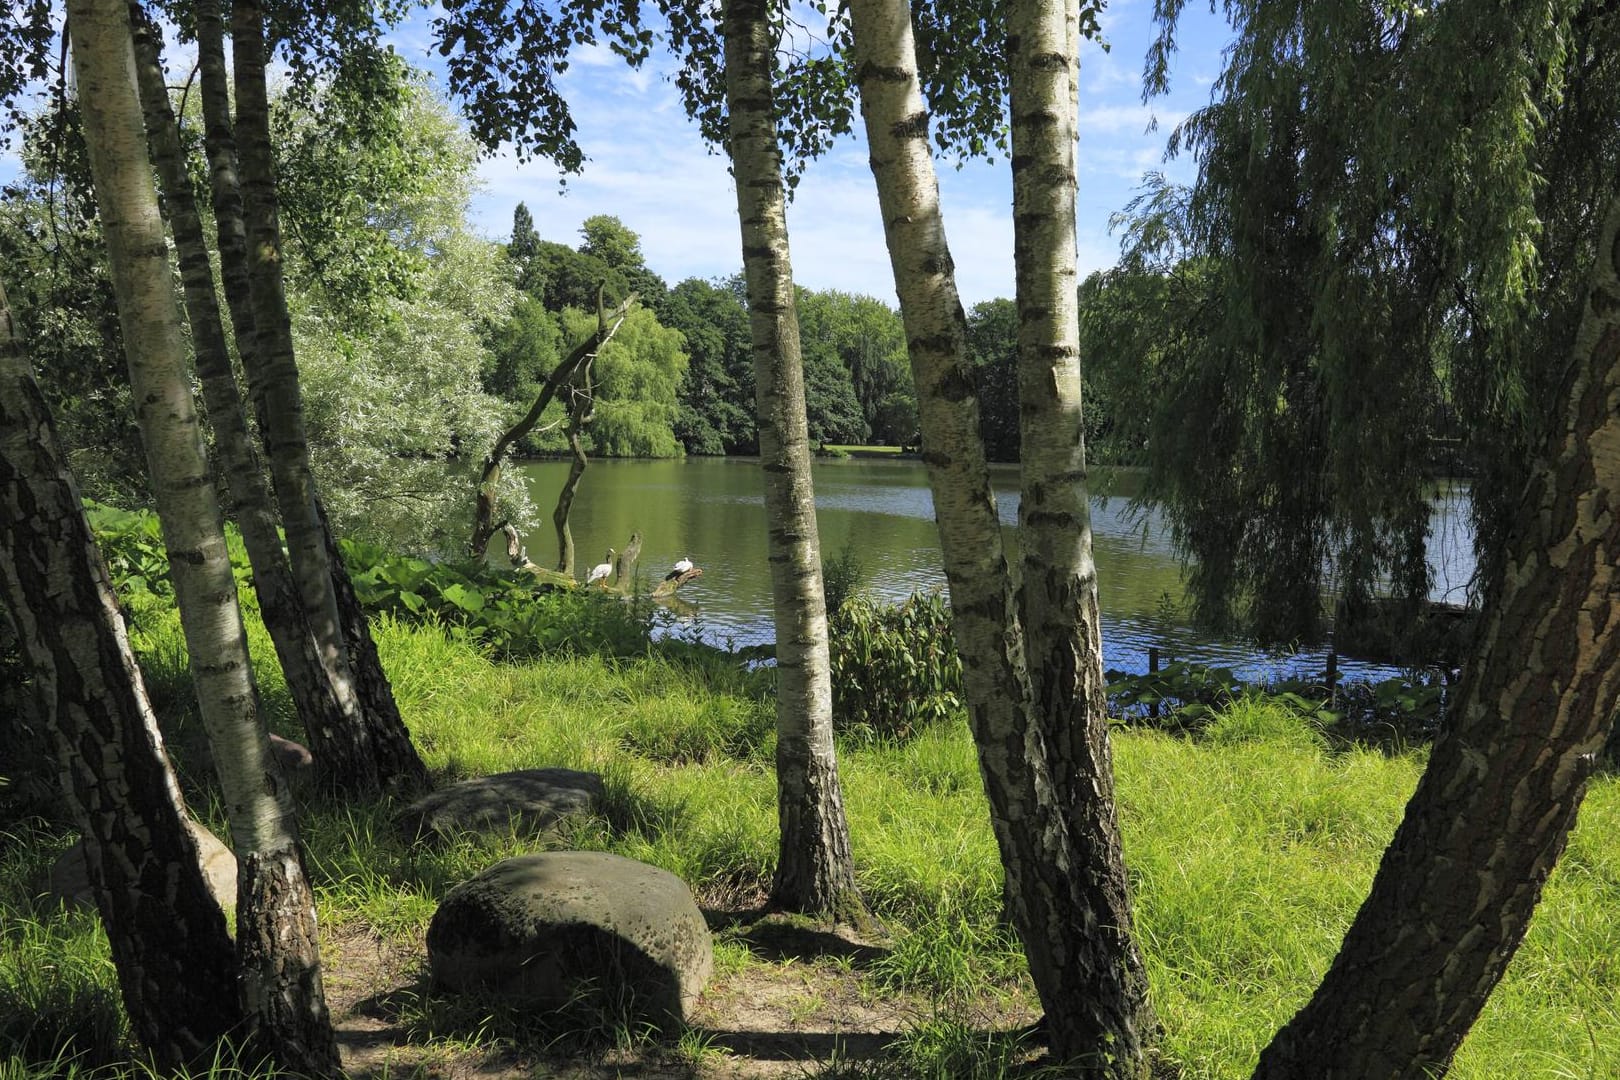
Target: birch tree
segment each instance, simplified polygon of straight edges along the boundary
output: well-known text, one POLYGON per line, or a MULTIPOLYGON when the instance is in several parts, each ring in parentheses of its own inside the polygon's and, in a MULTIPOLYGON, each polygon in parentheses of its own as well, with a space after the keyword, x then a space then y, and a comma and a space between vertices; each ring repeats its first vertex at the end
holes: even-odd
POLYGON ((786 206, 773 91, 776 43, 769 0, 726 0, 722 13, 730 153, 735 184, 748 295, 772 585, 777 665, 777 771, 779 851, 771 903, 793 911, 836 912, 858 903, 834 745, 827 620, 813 489, 803 369, 786 223, 786 206))
POLYGON ((1007 882, 1009 907, 1043 1005, 1053 1056, 1095 1077, 1144 1077, 1156 1024, 1130 928, 1129 900, 1111 796, 1112 784, 1101 706, 1094 584, 1086 526, 1079 426, 1073 301, 1056 295, 1073 287, 1073 69, 1079 14, 1070 4, 1043 18, 1034 4, 1009 12, 1009 51, 1014 53, 1015 200, 1031 220, 1019 223, 1020 351, 1025 499, 1024 523, 1033 526, 1022 593, 1014 593, 985 461, 963 315, 941 217, 909 8, 896 0, 855 0, 850 6, 861 106, 917 391, 925 463, 929 472, 971 722, 1007 882), (1055 185, 1059 190, 1043 196, 1030 185, 1055 185))
POLYGON ((141 680, 107 571, 84 516, 81 500, 0 288, 0 595, 17 626, 17 639, 40 689, 46 733, 58 766, 62 791, 84 838, 85 857, 131 1025, 144 1046, 167 1069, 204 1061, 215 1044, 240 1024, 233 950, 223 913, 205 883, 180 791, 141 680))
POLYGON ((322 991, 313 897, 305 874, 288 787, 269 749, 268 732, 261 715, 218 509, 191 395, 182 333, 137 90, 129 12, 124 0, 74 0, 69 6, 69 30, 92 177, 102 218, 131 379, 198 699, 222 786, 238 863, 237 946, 241 1000, 251 1036, 288 1067, 322 1075, 337 1071, 338 1060, 322 991))

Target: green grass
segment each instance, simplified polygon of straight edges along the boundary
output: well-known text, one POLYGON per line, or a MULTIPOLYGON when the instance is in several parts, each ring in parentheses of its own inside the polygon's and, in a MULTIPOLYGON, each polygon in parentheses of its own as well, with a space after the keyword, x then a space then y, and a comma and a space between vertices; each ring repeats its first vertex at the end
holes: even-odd
MULTIPOLYGON (((1241 700, 1195 741, 1152 732, 1120 731, 1115 743, 1121 813, 1135 889, 1138 925, 1164 1030, 1163 1051, 1187 1078, 1245 1078, 1270 1035, 1308 998, 1362 897, 1424 762, 1422 755, 1334 749, 1292 713, 1241 700)), ((517 665, 495 664, 443 634, 382 620, 374 627, 404 713, 428 765, 441 779, 554 764, 603 772, 610 793, 603 817, 551 842, 609 849, 671 869, 712 906, 739 905, 762 896, 775 860, 772 706, 761 678, 700 657, 614 660, 580 657, 517 665)), ((903 744, 844 746, 841 769, 861 888, 892 936, 892 949, 858 974, 873 995, 905 993, 934 1003, 935 1014, 878 1064, 828 1063, 824 1076, 1004 1076, 1029 1049, 959 1019, 987 999, 1025 994, 1022 955, 1001 921, 1001 878, 973 748, 959 718, 903 744)), ((1456 1062, 1455 1078, 1620 1076, 1620 785, 1607 777, 1597 782, 1527 940, 1456 1062)), ((0 1080, 36 1080, 102 1064, 122 1051, 115 978, 94 918, 49 909, 34 900, 40 873, 65 842, 61 829, 30 826, 0 836, 0 1060, 11 1060, 0 1080)), ((403 944, 417 942, 444 891, 497 858, 535 848, 529 838, 475 838, 430 851, 411 848, 395 833, 389 801, 362 806, 314 801, 302 819, 324 924, 361 926, 403 944)), ((418 1036, 439 1046, 553 1046, 558 1024, 529 1030, 491 1005, 423 998, 409 1014, 418 1036)), ((150 614, 138 640, 156 669, 180 755, 195 752, 172 624, 150 614)), ((722 936, 716 966, 729 977, 766 962, 740 941, 722 936)), ((278 684, 261 630, 252 639, 273 703, 278 684)), ((610 1045, 633 1045, 641 1036, 602 1019, 596 1031, 610 1045)), ((696 1059, 718 1055, 694 1035, 682 1052, 696 1059)), ((207 768, 184 759, 187 782, 203 785, 207 768)), ((275 726, 293 735, 286 712, 275 711, 275 726)), ((212 818, 201 787, 190 796, 212 818)))

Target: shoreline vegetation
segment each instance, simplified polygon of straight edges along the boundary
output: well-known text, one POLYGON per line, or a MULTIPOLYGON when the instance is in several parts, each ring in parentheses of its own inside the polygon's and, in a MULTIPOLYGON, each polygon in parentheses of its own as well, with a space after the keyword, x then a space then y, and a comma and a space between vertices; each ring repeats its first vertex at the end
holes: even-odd
MULTIPOLYGON (((425 981, 422 936, 440 897, 493 860, 537 848, 533 839, 473 839, 436 851, 416 850, 394 832, 392 801, 335 802, 310 789, 300 807, 336 1020, 353 1076, 614 1076, 627 1069, 646 1076, 983 1077, 1026 1075, 1041 1062, 1034 999, 1020 950, 1001 919, 1001 875, 963 712, 943 690, 901 730, 848 724, 839 740, 859 885, 881 927, 857 942, 797 920, 759 918, 775 855, 771 672, 703 646, 638 638, 624 602, 590 595, 535 615, 541 646, 503 649, 451 619, 383 608, 373 617, 379 649, 413 737, 437 783, 515 769, 560 765, 602 773, 609 795, 600 816, 546 841, 551 846, 610 850, 666 868, 690 884, 717 934, 716 975, 689 1030, 662 1043, 595 1006, 551 1016, 515 1016, 489 1003, 436 995, 425 981)), ((1379 747, 1337 738, 1308 698, 1233 689, 1172 723, 1115 729, 1120 811, 1154 998, 1165 1022, 1164 1075, 1244 1078, 1274 1031, 1305 1001, 1334 953, 1425 762, 1426 748, 1394 739, 1379 747)), ((1620 1075, 1620 925, 1611 916, 1620 887, 1620 779, 1599 777, 1523 948, 1458 1057, 1452 1077, 1620 1075)), ((47 814, 18 821, 0 838, 0 1078, 134 1074, 106 943, 93 913, 63 911, 41 893, 45 871, 74 836, 47 814)), ((203 749, 178 622, 161 581, 143 576, 141 545, 109 543, 132 616, 132 635, 193 811, 222 836, 226 828, 203 749)), ((260 687, 277 732, 300 737, 268 640, 245 591, 260 687)), ((249 1062, 221 1062, 214 1075, 264 1075, 249 1062)), ((0 797, 16 797, 20 770, 0 797)))

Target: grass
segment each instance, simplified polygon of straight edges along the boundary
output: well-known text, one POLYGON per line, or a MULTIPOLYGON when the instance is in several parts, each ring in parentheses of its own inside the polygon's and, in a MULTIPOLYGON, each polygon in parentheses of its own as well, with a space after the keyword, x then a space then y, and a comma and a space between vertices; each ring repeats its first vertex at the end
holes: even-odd
MULTIPOLYGON (((1331 748, 1306 722, 1279 707, 1240 700, 1195 740, 1146 731, 1120 731, 1115 742, 1119 797, 1143 943, 1168 1059, 1185 1078, 1245 1078, 1270 1035, 1309 997, 1356 908, 1423 765, 1423 754, 1331 748)), ((440 779, 551 765, 602 771, 610 794, 603 817, 550 842, 610 849, 681 875, 707 906, 736 909, 762 896, 775 860, 772 712, 762 676, 696 657, 608 661, 589 657, 499 665, 442 634, 381 619, 374 629, 419 750, 440 779)), ((1001 878, 972 746, 960 717, 904 743, 842 747, 841 771, 861 889, 892 936, 891 947, 869 963, 844 965, 871 995, 911 995, 929 1005, 910 1033, 880 1061, 823 1061, 823 1077, 1013 1076, 1031 1051, 1016 1034, 994 1035, 969 1019, 989 1001, 1030 1000, 1021 952, 1001 921, 1001 878)), ((1620 781, 1598 780, 1528 938, 1456 1061, 1454 1078, 1620 1076, 1620 781)), ((62 829, 31 823, 0 835, 0 1062, 0 1080, 65 1076, 121 1059, 126 1038, 110 962, 94 917, 47 908, 34 899, 40 874, 66 842, 62 829)), ((535 848, 525 837, 469 839, 429 851, 408 846, 391 827, 392 804, 310 803, 302 820, 324 925, 358 929, 414 949, 444 891, 498 858, 535 848)), ((593 1031, 601 1045, 635 1049, 645 1036, 602 1015, 522 1022, 493 1004, 423 997, 404 1008, 416 1038, 451 1052, 492 1046, 556 1052, 593 1031)), ((179 629, 150 614, 137 639, 156 670, 177 754, 194 753, 195 735, 173 646, 179 629)), ((732 979, 774 962, 725 932, 716 947, 719 977, 732 979)), ((726 1057, 700 1032, 689 1033, 670 1053, 697 1064, 726 1057)), ((182 775, 199 786, 207 768, 186 759, 182 775)), ((294 736, 287 713, 276 708, 275 726, 294 736)), ((255 626, 255 655, 274 655, 255 626)), ((279 679, 263 672, 273 703, 279 679)), ((252 1071, 223 1062, 218 1075, 252 1071)), ((210 813, 201 788, 188 798, 210 813)))

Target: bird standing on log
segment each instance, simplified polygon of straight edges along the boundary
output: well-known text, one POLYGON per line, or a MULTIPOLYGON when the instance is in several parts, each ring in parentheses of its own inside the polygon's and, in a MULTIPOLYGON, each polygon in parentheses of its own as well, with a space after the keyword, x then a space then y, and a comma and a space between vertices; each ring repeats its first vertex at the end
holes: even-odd
POLYGON ((604 562, 595 566, 590 570, 586 580, 587 585, 601 582, 605 583, 612 570, 615 553, 614 549, 608 548, 604 562))
POLYGON ((689 556, 685 556, 676 562, 671 570, 666 576, 664 580, 672 580, 681 576, 694 569, 694 564, 689 556))

